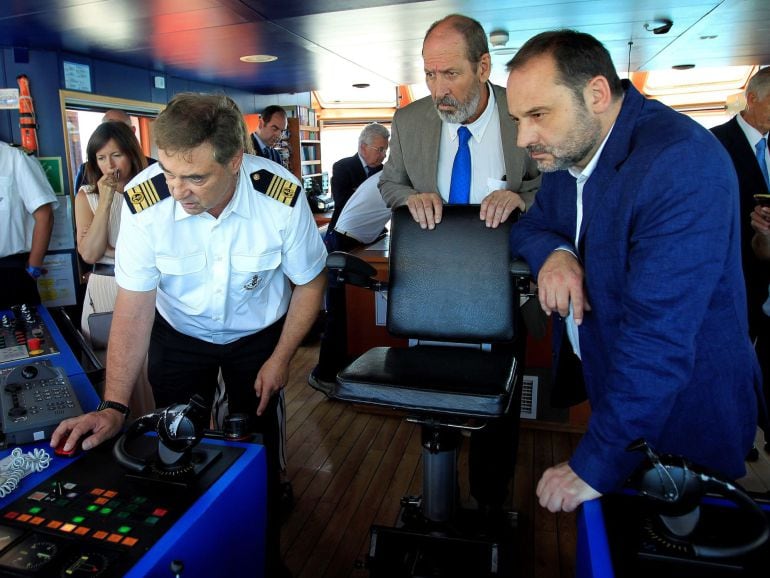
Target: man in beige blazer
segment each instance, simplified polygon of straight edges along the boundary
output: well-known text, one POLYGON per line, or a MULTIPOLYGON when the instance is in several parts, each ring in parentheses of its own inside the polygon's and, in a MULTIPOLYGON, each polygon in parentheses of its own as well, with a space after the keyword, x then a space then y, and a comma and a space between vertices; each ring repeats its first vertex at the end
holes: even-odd
POLYGON ((508 112, 505 89, 488 83, 491 67, 491 61, 485 32, 478 22, 462 15, 450 15, 432 25, 424 38, 423 55, 427 85, 432 94, 395 112, 391 129, 390 156, 384 167, 380 185, 380 192, 389 208, 407 204, 416 221, 431 230, 440 221, 443 203, 448 202, 452 163, 458 147, 457 131, 459 126, 467 126, 471 132, 470 146, 473 175, 470 202, 481 204, 480 217, 493 227, 506 219, 516 209, 523 210, 531 205, 540 182, 539 172, 526 151, 516 146, 517 129, 508 112))
MULTIPOLYGON (((496 227, 517 209, 522 210, 531 205, 540 182, 539 172, 526 151, 516 147, 517 130, 508 113, 505 89, 488 83, 491 63, 485 32, 479 23, 465 16, 454 14, 434 23, 426 34, 423 46, 423 57, 427 84, 432 95, 417 101, 396 112, 391 128, 390 157, 384 166, 379 186, 385 202, 391 207, 407 204, 413 217, 423 228, 432 229, 440 224, 443 204, 449 201, 453 166, 459 143, 458 130, 462 125, 470 131, 469 141, 471 174, 468 203, 480 204, 480 217, 490 227, 496 227)), ((516 461, 520 400, 518 395, 508 415, 473 433, 470 440, 469 473, 471 494, 491 525, 499 522, 516 461)), ((517 342, 511 345, 523 360, 525 333, 521 331, 517 342)))

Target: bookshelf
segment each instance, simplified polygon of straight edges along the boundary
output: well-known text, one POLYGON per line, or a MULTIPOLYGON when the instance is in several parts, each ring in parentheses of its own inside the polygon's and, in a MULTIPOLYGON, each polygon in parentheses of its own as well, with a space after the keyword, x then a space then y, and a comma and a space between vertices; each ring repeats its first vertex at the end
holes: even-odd
POLYGON ((321 152, 320 127, 306 124, 302 124, 302 119, 297 117, 288 117, 288 143, 290 152, 289 161, 289 168, 293 174, 299 178, 302 183, 306 177, 321 176, 321 152))

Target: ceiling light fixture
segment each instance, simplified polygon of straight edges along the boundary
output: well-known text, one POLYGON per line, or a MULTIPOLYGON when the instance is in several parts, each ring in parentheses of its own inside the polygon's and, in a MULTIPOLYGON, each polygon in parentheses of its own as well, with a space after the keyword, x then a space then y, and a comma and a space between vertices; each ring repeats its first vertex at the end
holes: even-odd
POLYGON ((278 58, 277 56, 266 54, 258 54, 254 55, 249 55, 240 57, 240 61, 248 63, 264 63, 276 61, 278 58))
POLYGON ((363 89, 365 88, 369 88, 371 84, 367 83, 355 83, 351 85, 355 88, 363 89))
POLYGON ((497 29, 490 32, 489 37, 490 42, 493 47, 501 47, 506 45, 509 39, 509 34, 507 31, 497 29))
POLYGON ((674 23, 669 19, 664 18, 660 19, 654 20, 652 24, 646 22, 644 25, 645 30, 650 31, 656 35, 660 35, 668 33, 671 29, 674 23))
POLYGON ((695 68, 695 64, 677 64, 679 65, 674 65, 673 64, 672 69, 677 70, 689 70, 695 68))

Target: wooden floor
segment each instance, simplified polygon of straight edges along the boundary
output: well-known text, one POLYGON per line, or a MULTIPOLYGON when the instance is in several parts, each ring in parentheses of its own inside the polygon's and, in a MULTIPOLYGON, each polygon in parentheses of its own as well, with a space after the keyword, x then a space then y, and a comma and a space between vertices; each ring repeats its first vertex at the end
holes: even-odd
MULTIPOLYGON (((287 405, 288 473, 295 495, 295 508, 283 525, 281 538, 284 561, 296 578, 362 578, 369 575, 363 565, 369 542, 370 524, 393 525, 397 517, 400 497, 421 492, 421 452, 419 428, 399 418, 358 411, 349 404, 330 400, 306 384, 306 377, 317 361, 318 346, 301 347, 292 363, 291 377, 286 392, 287 405)), ((551 514, 536 504, 535 486, 542 472, 551 465, 567 460, 580 438, 579 434, 525 428, 521 430, 516 476, 509 507, 518 513, 521 532, 519 576, 523 578, 569 578, 574 576, 576 534, 574 514, 551 514)), ((751 491, 770 491, 770 459, 760 449, 760 461, 750 465, 749 475, 740 482, 751 491)), ((462 451, 460 459, 461 496, 466 505, 471 505, 467 485, 467 451, 462 451)))

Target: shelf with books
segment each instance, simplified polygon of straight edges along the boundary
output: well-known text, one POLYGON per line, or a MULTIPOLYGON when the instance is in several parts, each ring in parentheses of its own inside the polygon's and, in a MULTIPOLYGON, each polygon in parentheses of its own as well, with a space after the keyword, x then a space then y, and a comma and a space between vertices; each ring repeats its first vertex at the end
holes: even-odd
POLYGON ((289 116, 288 121, 288 143, 290 152, 289 161, 289 167, 292 173, 300 179, 321 174, 321 154, 320 127, 302 124, 297 116, 289 116))

